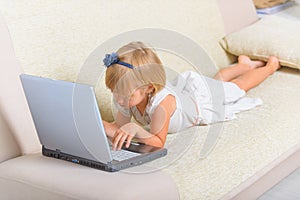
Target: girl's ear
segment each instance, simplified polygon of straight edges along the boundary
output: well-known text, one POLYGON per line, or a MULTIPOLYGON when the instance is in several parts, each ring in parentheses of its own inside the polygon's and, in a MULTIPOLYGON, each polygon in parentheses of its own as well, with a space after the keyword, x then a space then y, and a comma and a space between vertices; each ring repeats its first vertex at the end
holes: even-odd
POLYGON ((155 86, 154 88, 153 84, 150 83, 147 88, 146 91, 146 93, 153 93, 155 89, 155 86))

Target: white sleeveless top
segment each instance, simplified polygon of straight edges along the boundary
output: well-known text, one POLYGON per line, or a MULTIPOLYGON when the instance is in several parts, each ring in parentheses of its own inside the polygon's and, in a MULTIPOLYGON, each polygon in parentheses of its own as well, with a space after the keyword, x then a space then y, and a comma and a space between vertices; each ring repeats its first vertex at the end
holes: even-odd
POLYGON ((241 90, 237 85, 231 82, 223 82, 207 77, 201 75, 195 72, 188 71, 179 75, 172 81, 167 83, 165 88, 160 91, 150 99, 143 116, 140 113, 135 106, 129 109, 127 109, 117 106, 118 110, 125 116, 132 116, 141 124, 149 128, 151 122, 151 118, 154 112, 157 107, 167 95, 173 95, 176 100, 176 109, 170 119, 169 129, 168 132, 171 133, 179 131, 196 125, 207 124, 230 120, 236 118, 235 114, 241 111, 250 109, 262 104, 261 100, 258 98, 249 98, 245 97, 245 91, 241 90))

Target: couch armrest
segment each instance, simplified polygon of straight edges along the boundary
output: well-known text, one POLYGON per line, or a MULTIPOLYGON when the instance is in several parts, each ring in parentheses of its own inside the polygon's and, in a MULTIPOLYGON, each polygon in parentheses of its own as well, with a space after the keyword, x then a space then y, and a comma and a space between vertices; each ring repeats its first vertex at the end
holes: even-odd
MULTIPOLYGON (((140 199, 147 200, 178 200, 179 196, 177 188, 171 177, 160 171, 156 171, 151 173, 130 173, 123 171, 110 173, 56 159, 45 157, 39 154, 33 154, 19 157, 0 164, 0 188, 1 198, 14 200, 21 199, 26 200, 45 199, 67 200, 74 199, 95 200, 99 199, 130 200, 140 199)), ((137 168, 144 167, 139 165, 137 168)))
MULTIPOLYGON (((3 18, 0 16, 0 82, 0 109, 2 116, 5 120, 10 131, 14 136, 19 145, 20 149, 23 154, 35 152, 39 151, 41 147, 40 147, 35 130, 32 119, 30 114, 19 78, 19 74, 21 73, 21 69, 17 60, 15 56, 9 33, 3 18)), ((1 145, 0 150, 2 151, 1 145)))
POLYGON ((228 34, 232 32, 237 31, 255 22, 259 19, 254 5, 253 0, 218 0, 219 8, 223 19, 224 25, 225 33, 228 34))

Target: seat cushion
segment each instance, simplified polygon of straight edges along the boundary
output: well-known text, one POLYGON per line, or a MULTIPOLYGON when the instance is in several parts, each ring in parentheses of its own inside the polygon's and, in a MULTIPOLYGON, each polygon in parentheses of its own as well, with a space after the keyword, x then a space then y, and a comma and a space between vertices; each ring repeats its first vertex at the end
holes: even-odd
MULTIPOLYGON (((163 170, 171 176, 178 186, 180 193, 181 199, 195 199, 199 200, 214 199, 223 199, 224 196, 238 186, 240 191, 249 186, 249 180, 260 177, 278 164, 277 159, 283 155, 291 155, 290 150, 300 143, 300 91, 298 87, 300 84, 300 74, 298 70, 287 68, 282 68, 271 76, 257 87, 247 93, 247 97, 260 97, 264 103, 254 109, 237 114, 237 119, 222 123, 206 126, 201 126, 190 128, 188 137, 192 138, 190 143, 182 142, 186 147, 186 150, 182 150, 183 153, 179 160, 163 170)), ((167 140, 171 140, 179 134, 169 134, 167 140)), ((231 199, 233 192, 224 199, 231 199)), ((168 148, 168 156, 171 155, 171 149, 168 148)), ((238 198, 241 199, 256 199, 254 198, 238 198)))
POLYGON ((31 154, 6 161, 0 164, 0 188, 1 198, 6 199, 21 199, 25 200, 44 199, 83 199, 87 200, 92 199, 112 199, 116 200, 120 199, 124 200, 129 199, 147 199, 151 200, 155 199, 174 200, 179 199, 177 188, 172 179, 167 175, 159 171, 148 173, 136 173, 118 172, 110 173, 52 158, 45 157, 40 154, 31 154))

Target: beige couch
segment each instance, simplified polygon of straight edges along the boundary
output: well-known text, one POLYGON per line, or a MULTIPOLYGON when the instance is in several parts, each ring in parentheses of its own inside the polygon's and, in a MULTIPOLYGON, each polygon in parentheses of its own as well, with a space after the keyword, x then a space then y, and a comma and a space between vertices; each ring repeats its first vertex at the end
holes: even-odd
MULTIPOLYGON (((238 119, 225 123, 212 151, 201 157, 203 146, 214 126, 195 127, 184 132, 168 136, 167 146, 170 154, 164 160, 171 160, 168 164, 153 173, 133 174, 120 172, 111 174, 66 162, 44 157, 40 153, 40 147, 18 78, 23 69, 25 73, 66 80, 76 80, 77 75, 89 54, 100 44, 112 37, 126 31, 149 27, 160 28, 172 30, 188 37, 204 48, 213 62, 220 67, 225 67, 234 62, 235 58, 224 51, 218 41, 228 33, 250 24, 257 20, 251 0, 216 0, 160 1, 154 0, 142 2, 138 1, 102 1, 94 0, 87 3, 80 1, 49 1, 18 3, 0 2, 0 10, 3 14, 8 26, 9 34, 2 18, 0 25, 0 64, 1 69, 0 78, 1 95, 0 102, 0 190, 2 199, 180 199, 227 199, 255 199, 300 165, 299 158, 299 122, 299 91, 297 87, 300 83, 299 72, 285 68, 276 73, 261 85, 250 92, 249 96, 261 97, 264 103, 261 107, 239 114, 238 119), (22 70, 15 56, 9 35, 11 36, 16 55, 22 66, 22 70), (181 153, 177 150, 183 144, 188 144, 181 153), (181 139, 191 137, 188 143, 181 139)), ((180 61, 172 59, 162 54, 163 61, 169 66, 176 66, 179 71, 185 70, 180 61)), ((104 102, 99 102, 105 118, 111 119, 110 106, 106 106, 108 97, 104 102)), ((157 162, 146 167, 156 167, 157 162)), ((215 68, 206 75, 212 75, 215 68)))
POLYGON ((179 199, 177 187, 171 178, 160 171, 146 174, 109 173, 81 166, 79 166, 42 156, 40 152, 41 149, 26 102, 19 78, 21 71, 20 66, 15 56, 14 52, 6 25, 1 16, 0 21, 0 41, 1 45, 0 49, 1 55, 0 59, 1 73, 0 77, 1 81, 0 116, 0 187, 1 199, 5 200, 14 199, 26 199, 30 200, 37 199, 131 199, 179 199))

